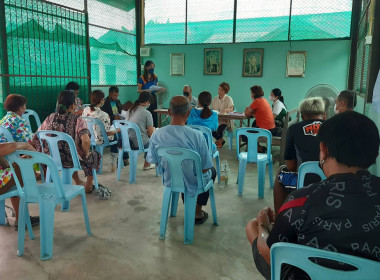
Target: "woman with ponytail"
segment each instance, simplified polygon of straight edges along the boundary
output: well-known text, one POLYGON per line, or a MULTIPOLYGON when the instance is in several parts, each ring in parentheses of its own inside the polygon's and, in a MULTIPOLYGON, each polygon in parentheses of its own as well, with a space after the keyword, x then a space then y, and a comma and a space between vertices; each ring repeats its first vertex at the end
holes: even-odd
POLYGON ((285 118, 287 113, 287 110, 284 104, 284 97, 283 97, 280 88, 276 88, 271 91, 270 98, 270 100, 273 102, 272 107, 272 111, 276 126, 279 127, 283 127, 284 125, 285 118))
MULTIPOLYGON (((93 169, 98 170, 100 165, 101 156, 98 152, 90 150, 90 138, 91 136, 86 123, 83 119, 81 115, 76 115, 75 112, 77 106, 75 103, 75 96, 72 90, 63 90, 58 97, 58 104, 57 112, 48 116, 39 128, 38 131, 43 130, 49 130, 65 132, 71 136, 75 143, 81 166, 87 178, 86 183, 79 178, 78 172, 74 172, 73 177, 74 180, 77 185, 84 185, 86 193, 90 193, 94 190, 94 186, 92 184, 93 179, 92 172, 93 169)), ((65 168, 69 168, 73 166, 71 155, 68 145, 62 145, 60 148, 60 152, 62 163, 65 168)), ((42 152, 42 148, 37 134, 34 134, 33 141, 37 151, 42 152)), ((48 147, 44 146, 45 153, 48 153, 48 147)))
MULTIPOLYGON (((152 100, 152 95, 147 91, 142 91, 137 99, 132 106, 127 112, 125 116, 125 120, 135 123, 140 129, 142 139, 143 143, 145 149, 149 147, 149 139, 155 130, 153 125, 153 121, 152 114, 146 109, 149 107, 152 100)), ((135 132, 131 131, 129 135, 129 139, 131 144, 131 148, 136 150, 139 148, 137 138, 135 132)), ((151 164, 145 160, 144 163, 143 170, 148 170, 154 168, 154 164, 151 164)), ((146 158, 146 153, 144 153, 144 158, 146 158)))

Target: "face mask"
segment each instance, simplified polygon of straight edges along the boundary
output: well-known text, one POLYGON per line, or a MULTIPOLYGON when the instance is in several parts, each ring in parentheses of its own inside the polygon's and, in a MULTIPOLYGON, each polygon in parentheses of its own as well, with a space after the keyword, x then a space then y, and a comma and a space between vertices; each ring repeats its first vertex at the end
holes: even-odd
POLYGON ((339 109, 338 111, 337 106, 335 103, 334 108, 334 112, 335 114, 339 114, 339 109))
POLYGON ((152 68, 147 71, 151 74, 155 73, 154 72, 154 68, 152 68))
POLYGON ((183 94, 185 97, 189 97, 189 92, 183 92, 183 94))
POLYGON ((275 98, 271 96, 270 95, 269 99, 274 102, 275 100, 275 98))

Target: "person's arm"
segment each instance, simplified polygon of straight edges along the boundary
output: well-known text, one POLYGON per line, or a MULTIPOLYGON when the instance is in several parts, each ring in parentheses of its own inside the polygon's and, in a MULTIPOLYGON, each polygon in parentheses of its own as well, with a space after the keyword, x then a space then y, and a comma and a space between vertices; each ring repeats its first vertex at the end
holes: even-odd
POLYGON ((297 160, 295 159, 291 160, 287 160, 285 161, 287 169, 290 171, 296 172, 297 170, 297 160))
POLYGON ((27 142, 13 142, 11 143, 1 143, 0 146, 0 156, 3 156, 8 155, 12 153, 17 150, 24 150, 35 151, 34 147, 29 143, 27 142))
POLYGON ((253 117, 254 115, 254 110, 250 107, 248 107, 250 106, 246 107, 244 112, 245 116, 249 117, 253 117))
POLYGON ((267 244, 267 240, 272 229, 272 224, 274 221, 274 213, 272 209, 267 207, 260 211, 257 217, 258 226, 258 230, 257 245, 258 250, 269 265, 270 263, 270 249, 267 244))
POLYGON ((89 154, 91 145, 90 140, 90 138, 88 134, 86 133, 81 136, 82 144, 82 148, 84 152, 85 155, 87 156, 89 154))
POLYGON ((147 130, 148 137, 152 137, 150 136, 152 135, 154 131, 154 127, 153 126, 149 126, 148 125, 147 130))

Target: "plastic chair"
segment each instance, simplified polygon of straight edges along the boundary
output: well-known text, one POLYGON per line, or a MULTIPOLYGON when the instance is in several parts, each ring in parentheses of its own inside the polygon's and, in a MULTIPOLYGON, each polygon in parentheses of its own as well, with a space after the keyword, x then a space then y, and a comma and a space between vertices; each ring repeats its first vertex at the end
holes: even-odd
MULTIPOLYGON (((41 146, 44 147, 43 142, 44 139, 47 142, 49 149, 50 156, 52 157, 56 167, 61 173, 62 183, 68 185, 72 184, 72 176, 74 172, 82 169, 79 160, 78 155, 74 141, 71 136, 66 133, 58 131, 38 131, 37 135, 40 141, 41 146), (63 167, 60 154, 58 142, 65 142, 69 147, 70 152, 73 163, 73 168, 67 168, 63 167)), ((95 188, 98 189, 98 182, 95 168, 93 169, 93 173, 95 188)), ((69 202, 64 202, 62 205, 62 211, 69 211, 70 207, 69 202)), ((48 182, 50 178, 50 171, 48 168, 46 176, 48 182)))
POLYGON ((202 172, 201 159, 198 153, 184 148, 158 148, 156 152, 158 156, 161 160, 167 160, 171 176, 171 186, 164 189, 161 213, 160 232, 160 239, 165 239, 167 223, 170 202, 171 200, 171 211, 170 216, 175 218, 178 204, 179 193, 184 193, 184 244, 192 244, 194 235, 195 212, 197 199, 198 195, 209 190, 209 196, 212 212, 214 225, 218 225, 213 184, 212 180, 205 185, 204 184, 202 176, 202 172), (198 188, 196 194, 192 197, 189 196, 185 188, 183 175, 182 164, 183 160, 192 160, 195 165, 195 172, 198 184, 198 188))
POLYGON ((205 136, 208 147, 209 155, 210 153, 211 157, 215 159, 216 168, 218 180, 218 183, 220 183, 220 162, 219 151, 217 150, 213 151, 212 134, 211 130, 207 127, 198 125, 187 125, 190 127, 194 129, 196 129, 202 132, 204 135, 205 136))
POLYGON ((90 106, 92 104, 83 104, 83 108, 90 106))
POLYGON ((122 141, 122 149, 119 149, 118 161, 117 176, 117 181, 120 181, 120 177, 121 169, 123 165, 123 156, 124 152, 129 152, 129 160, 130 164, 129 167, 129 184, 135 184, 136 182, 137 165, 138 155, 148 151, 148 149, 144 149, 144 147, 141 135, 140 129, 135 123, 128 121, 119 120, 115 120, 113 123, 116 129, 120 129, 122 141), (130 145, 129 134, 129 129, 134 130, 137 140, 139 148, 137 150, 133 150, 130 145))
POLYGON ((26 110, 22 116, 28 123, 31 132, 32 130, 32 129, 30 121, 30 117, 33 116, 35 119, 37 127, 37 129, 41 126, 41 122, 39 117, 37 113, 33 110, 29 109, 26 109, 26 110))
POLYGON ((233 132, 228 130, 227 131, 229 139, 229 150, 232 150, 233 140, 233 132))
POLYGON ((271 142, 272 136, 270 131, 264 129, 256 128, 239 128, 236 133, 236 138, 238 143, 239 136, 245 135, 248 140, 248 152, 240 152, 240 148, 238 144, 237 146, 237 156, 239 161, 238 180, 238 195, 242 195, 243 192, 245 175, 247 163, 257 163, 258 171, 258 197, 263 199, 264 195, 265 175, 266 168, 266 164, 268 164, 268 168, 270 187, 273 188, 273 162, 271 152, 271 142), (265 137, 267 140, 267 153, 258 153, 257 149, 258 141, 258 137, 265 137))
POLYGON ((375 261, 355 256, 343 254, 301 245, 289 243, 280 242, 272 245, 270 253, 271 263, 271 280, 279 280, 281 275, 281 265, 285 263, 295 266, 303 270, 314 280, 338 279, 351 280, 363 279, 370 280, 374 280, 379 279, 380 263, 375 261), (310 258, 322 258, 336 261, 354 266, 358 270, 346 271, 328 268, 317 264, 310 260, 310 258))
POLYGON ((312 161, 308 162, 305 162, 300 165, 298 170, 297 189, 303 188, 304 184, 305 175, 309 173, 313 173, 318 175, 322 178, 320 179, 325 181, 326 177, 322 170, 319 166, 318 163, 320 162, 316 161, 312 161))
MULTIPOLYGON (((108 136, 103 123, 99 120, 95 118, 89 117, 83 117, 84 120, 86 120, 91 136, 91 146, 95 148, 95 150, 101 154, 101 158, 100 167, 98 173, 100 174, 102 173, 103 159, 103 154, 104 148, 117 144, 118 142, 117 140, 113 141, 109 141, 108 136), (103 140, 103 144, 96 144, 95 137, 94 126, 98 126, 100 128, 103 140)), ((116 132, 116 138, 118 137, 116 132)))
POLYGON ((10 164, 13 174, 15 174, 12 164, 15 163, 20 167, 21 175, 24 182, 29 182, 22 188, 19 181, 15 175, 16 184, 20 197, 19 225, 18 230, 18 256, 22 256, 24 251, 25 227, 21 226, 25 224, 25 220, 27 217, 27 205, 30 203, 39 203, 40 225, 40 233, 41 231, 40 242, 41 246, 40 253, 41 260, 47 260, 52 258, 53 250, 54 214, 55 208, 57 204, 68 202, 76 196, 80 195, 82 200, 83 212, 88 235, 92 235, 89 222, 88 215, 86 197, 85 191, 83 186, 67 184, 63 184, 59 175, 55 162, 50 156, 37 152, 20 150, 6 156, 7 159, 10 164), (50 171, 52 182, 37 183, 35 176, 33 166, 33 164, 45 164, 50 171), (29 158, 23 158, 22 155, 27 155, 29 158))
POLYGON ((0 135, 4 135, 2 136, 5 137, 8 143, 9 142, 14 142, 13 136, 12 135, 7 128, 0 126, 0 135))

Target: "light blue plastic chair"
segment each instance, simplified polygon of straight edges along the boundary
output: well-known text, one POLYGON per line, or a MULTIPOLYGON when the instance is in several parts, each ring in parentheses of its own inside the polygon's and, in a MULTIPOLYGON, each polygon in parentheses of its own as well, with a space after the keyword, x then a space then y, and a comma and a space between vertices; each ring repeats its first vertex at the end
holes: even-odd
POLYGON ((83 108, 88 107, 92 104, 83 104, 83 108))
POLYGON ((201 159, 198 153, 185 148, 160 148, 156 150, 158 157, 162 160, 167 160, 171 176, 171 186, 164 189, 161 214, 160 231, 160 239, 165 239, 167 223, 170 202, 171 200, 171 211, 170 216, 175 218, 177 210, 179 195, 179 193, 184 193, 184 244, 192 244, 194 235, 195 211, 196 207, 197 197, 201 193, 209 191, 209 196, 212 212, 214 225, 218 225, 213 184, 212 180, 205 185, 204 184, 202 176, 202 172, 201 159), (195 195, 191 198, 187 192, 184 183, 182 164, 183 160, 192 160, 195 165, 195 172, 198 184, 198 189, 195 195))
POLYGON ((0 126, 0 135, 2 135, 7 141, 8 142, 14 142, 13 136, 12 135, 7 128, 0 126))
MULTIPOLYGON (((70 185, 72 184, 72 176, 74 172, 82 169, 79 160, 78 155, 74 141, 71 136, 66 133, 58 131, 44 131, 42 130, 37 132, 37 135, 40 141, 41 146, 44 147, 43 142, 46 141, 49 148, 49 154, 53 159, 56 167, 61 173, 62 183, 70 185), (70 152, 73 163, 73 167, 69 168, 63 167, 59 150, 59 146, 63 144, 62 142, 66 143, 69 147, 70 152)), ((65 201, 62 205, 62 211, 69 211, 70 206, 69 202, 65 201)), ((98 189, 98 182, 95 168, 93 169, 93 173, 95 188, 98 189)), ((48 183, 50 180, 50 171, 48 168, 46 176, 48 183)))
MULTIPOLYGON (((102 173, 103 159, 103 154, 104 148, 117 144, 119 142, 116 140, 112 141, 109 141, 106 130, 105 129, 104 124, 98 119, 90 117, 83 117, 84 120, 86 120, 91 136, 91 146, 96 149, 95 150, 101 154, 101 158, 100 167, 98 173, 100 174, 102 173), (98 126, 100 128, 103 139, 103 143, 101 144, 96 144, 95 138, 94 127, 94 126, 98 126)), ((116 139, 117 139, 117 132, 115 135, 116 139)))
POLYGON ((136 184, 137 162, 139 154, 143 153, 148 151, 148 149, 144 149, 144 147, 141 135, 140 128, 135 123, 128 121, 119 120, 115 120, 113 123, 116 128, 120 130, 121 134, 122 142, 122 149, 119 149, 118 162, 117 177, 117 181, 121 181, 120 180, 121 169, 123 165, 123 156, 124 152, 129 152, 129 184, 136 184), (133 151, 130 145, 129 134, 130 129, 135 132, 139 148, 133 151))
POLYGON ((297 189, 303 188, 304 184, 305 175, 309 173, 313 173, 319 175, 322 181, 326 179, 326 177, 322 170, 319 166, 318 163, 320 162, 316 161, 311 161, 309 162, 305 162, 300 165, 298 170, 297 189))
POLYGON ((237 144, 237 155, 239 161, 238 180, 238 195, 242 195, 244 186, 245 175, 247 163, 257 163, 258 172, 258 197, 263 199, 264 195, 265 177, 266 166, 268 163, 268 168, 270 187, 273 188, 273 163, 271 151, 271 144, 272 136, 270 131, 264 129, 256 128, 239 128, 236 133, 236 138, 237 143, 240 136, 245 135, 248 140, 248 152, 240 152, 240 148, 237 144), (257 149, 258 139, 260 137, 265 137, 267 140, 267 153, 258 153, 257 149))
POLYGON ((356 280, 360 279, 371 280, 378 280, 380 271, 380 262, 378 262, 356 256, 348 255, 296 244, 280 242, 272 245, 270 253, 271 263, 271 280, 280 280, 281 272, 281 264, 287 264, 292 265, 305 271, 309 275, 311 279, 316 280, 336 279, 337 280, 356 280), (310 260, 310 258, 320 258, 332 260, 354 266, 358 270, 346 271, 328 268, 317 264, 310 260))
POLYGON ((208 146, 208 150, 211 157, 215 159, 216 168, 218 180, 218 183, 220 183, 220 162, 219 151, 217 150, 213 151, 212 133, 210 129, 208 127, 197 125, 187 125, 190 127, 194 129, 196 129, 200 131, 204 134, 208 146))
POLYGON ((12 164, 15 163, 20 167, 21 174, 23 182, 27 182, 22 189, 19 181, 15 175, 16 186, 20 194, 19 226, 18 229, 18 256, 22 256, 24 251, 25 227, 23 226, 27 217, 27 205, 30 203, 39 203, 40 225, 40 233, 41 231, 40 242, 41 246, 40 251, 40 256, 41 260, 47 260, 52 258, 53 250, 54 216, 55 208, 57 204, 64 204, 79 195, 81 196, 85 223, 88 235, 92 235, 89 222, 85 190, 83 186, 64 184, 63 185, 54 161, 51 157, 42 153, 22 150, 20 150, 6 156, 12 170, 13 174, 15 174, 12 164), (33 167, 34 164, 45 164, 50 171, 52 182, 48 182, 38 183, 36 180, 33 167), (22 155, 27 155, 29 158, 23 158, 22 155))
POLYGON ((232 150, 233 140, 233 133, 234 132, 227 130, 229 141, 229 150, 232 150))
POLYGON ((33 116, 35 118, 36 126, 37 124, 37 129, 41 126, 41 122, 39 117, 37 113, 33 110, 29 109, 26 109, 26 110, 22 116, 28 123, 30 130, 31 131, 32 131, 32 127, 30 121, 31 116, 33 116))

